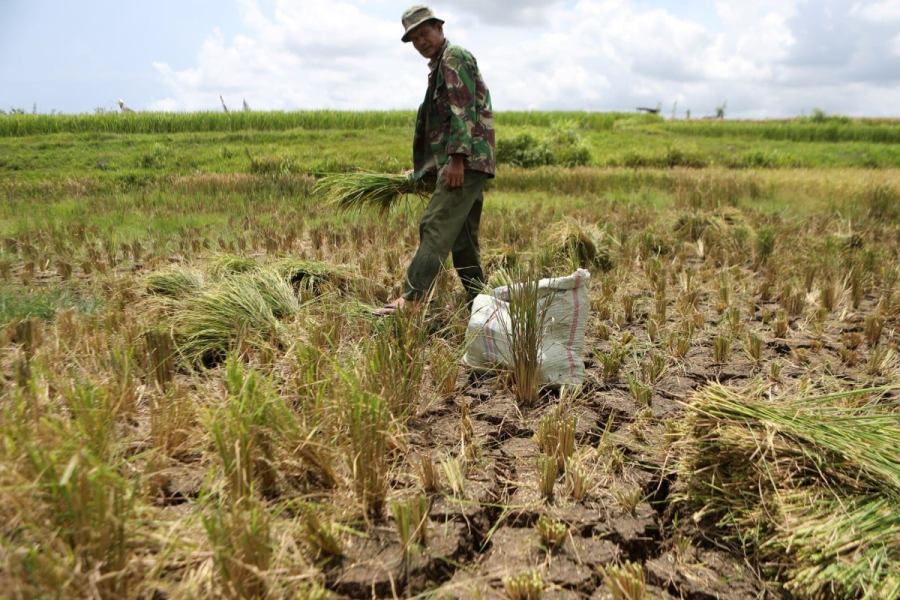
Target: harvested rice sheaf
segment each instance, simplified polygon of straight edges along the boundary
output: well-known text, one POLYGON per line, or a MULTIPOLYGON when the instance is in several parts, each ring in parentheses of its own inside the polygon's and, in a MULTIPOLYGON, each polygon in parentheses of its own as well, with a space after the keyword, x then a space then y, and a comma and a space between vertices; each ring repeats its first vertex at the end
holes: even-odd
POLYGON ((328 283, 342 290, 360 276, 354 270, 345 266, 333 265, 319 261, 285 258, 272 263, 271 267, 294 286, 300 286, 304 289, 313 291, 315 293, 319 292, 324 284, 328 283))
POLYGON ((862 390, 821 396, 763 399, 760 394, 711 385, 694 394, 688 406, 689 416, 676 446, 678 479, 685 485, 684 498, 695 510, 694 519, 710 521, 761 563, 768 573, 798 598, 896 598, 900 593, 900 498, 900 419, 896 400, 886 400, 886 388, 862 390))
POLYGON ((549 228, 547 235, 547 248, 553 255, 567 259, 576 267, 583 267, 589 269, 598 269, 605 272, 611 270, 613 266, 610 250, 610 236, 595 225, 582 223, 572 220, 566 220, 557 223, 549 228))
POLYGON ((352 210, 370 207, 386 212, 401 198, 410 194, 421 194, 423 191, 418 181, 405 174, 383 174, 367 172, 358 172, 354 173, 339 173, 326 176, 320 179, 313 191, 327 202, 345 210, 352 210))
POLYGON ((169 269, 152 273, 146 277, 145 282, 147 291, 152 294, 174 298, 183 297, 198 291, 204 286, 204 278, 201 272, 195 269, 180 267, 173 267, 169 269))

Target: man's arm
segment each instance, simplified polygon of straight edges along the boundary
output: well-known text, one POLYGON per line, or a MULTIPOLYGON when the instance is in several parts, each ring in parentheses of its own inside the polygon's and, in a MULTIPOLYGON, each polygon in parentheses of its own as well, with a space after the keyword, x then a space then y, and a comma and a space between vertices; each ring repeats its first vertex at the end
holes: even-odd
POLYGON ((464 57, 453 53, 448 53, 442 62, 442 69, 447 88, 451 112, 449 137, 447 141, 447 152, 451 159, 444 172, 444 178, 448 188, 462 187, 464 180, 465 158, 471 154, 472 138, 471 133, 476 119, 476 96, 475 79, 470 67, 464 57))

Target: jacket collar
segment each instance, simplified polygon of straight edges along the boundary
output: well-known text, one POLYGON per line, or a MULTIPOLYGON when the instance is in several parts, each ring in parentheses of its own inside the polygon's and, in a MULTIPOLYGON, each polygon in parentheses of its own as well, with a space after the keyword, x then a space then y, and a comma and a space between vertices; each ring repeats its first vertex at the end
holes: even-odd
POLYGON ((446 50, 450 43, 445 37, 445 41, 437 57, 437 58, 430 60, 428 64, 430 72, 435 72, 434 71, 440 63, 446 50))

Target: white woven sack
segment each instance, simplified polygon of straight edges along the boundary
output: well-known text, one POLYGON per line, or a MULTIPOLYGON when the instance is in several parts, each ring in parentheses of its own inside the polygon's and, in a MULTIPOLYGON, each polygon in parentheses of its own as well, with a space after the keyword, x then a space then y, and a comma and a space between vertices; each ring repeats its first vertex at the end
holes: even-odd
MULTIPOLYGON (((542 383, 552 385, 576 385, 582 382, 584 377, 584 334, 588 313, 588 286, 591 274, 586 270, 580 269, 568 277, 540 279, 539 284, 539 310, 546 310, 545 324, 540 351, 540 376, 542 383)), ((476 369, 491 370, 511 367, 511 355, 508 333, 511 329, 509 313, 509 289, 505 286, 494 289, 490 295, 482 294, 475 297, 471 316, 467 329, 469 344, 463 360, 465 364, 476 369)))

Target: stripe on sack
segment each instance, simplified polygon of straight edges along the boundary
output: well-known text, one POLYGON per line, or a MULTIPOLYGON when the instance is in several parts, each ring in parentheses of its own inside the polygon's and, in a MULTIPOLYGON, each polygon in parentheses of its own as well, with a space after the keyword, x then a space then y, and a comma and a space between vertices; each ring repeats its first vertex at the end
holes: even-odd
POLYGON ((576 270, 575 277, 575 285, 572 289, 573 297, 573 312, 572 321, 568 343, 566 348, 569 365, 570 375, 574 376, 576 368, 573 350, 573 346, 575 339, 577 329, 580 304, 578 293, 581 278, 580 273, 576 270))

